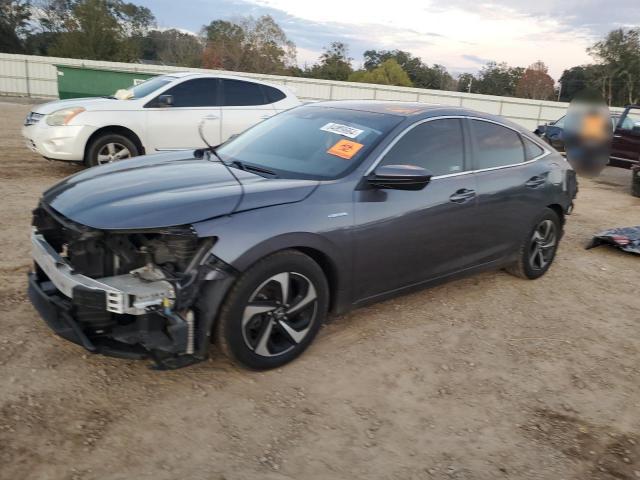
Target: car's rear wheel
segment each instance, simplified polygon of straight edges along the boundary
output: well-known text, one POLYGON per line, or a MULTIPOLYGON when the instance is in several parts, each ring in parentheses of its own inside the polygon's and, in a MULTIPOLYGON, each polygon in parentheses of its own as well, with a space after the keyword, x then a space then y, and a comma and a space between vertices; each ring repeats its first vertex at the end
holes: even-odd
POLYGON ((510 273, 519 277, 527 279, 535 279, 540 277, 545 274, 550 267, 555 257, 561 235, 561 223, 559 217, 553 210, 546 208, 541 215, 537 218, 520 247, 517 261, 505 269, 510 273))
POLYGON ((134 142, 127 137, 119 134, 111 133, 107 133, 96 138, 92 141, 87 150, 85 161, 87 166, 96 166, 133 157, 139 155, 138 149, 134 142))
POLYGON ((322 270, 310 257, 298 251, 286 250, 272 255, 258 262, 239 278, 223 304, 217 323, 216 340, 222 351, 234 361, 252 369, 266 369, 278 367, 292 360, 302 353, 313 340, 327 315, 329 300, 328 285, 322 270))

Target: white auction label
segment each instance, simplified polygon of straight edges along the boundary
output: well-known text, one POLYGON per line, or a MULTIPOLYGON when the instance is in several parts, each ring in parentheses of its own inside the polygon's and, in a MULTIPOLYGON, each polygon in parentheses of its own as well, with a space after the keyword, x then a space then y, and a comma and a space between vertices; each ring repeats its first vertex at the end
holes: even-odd
POLYGON ((335 123, 328 123, 319 129, 321 130, 345 136, 349 138, 355 138, 359 135, 365 131, 356 128, 341 124, 335 123))

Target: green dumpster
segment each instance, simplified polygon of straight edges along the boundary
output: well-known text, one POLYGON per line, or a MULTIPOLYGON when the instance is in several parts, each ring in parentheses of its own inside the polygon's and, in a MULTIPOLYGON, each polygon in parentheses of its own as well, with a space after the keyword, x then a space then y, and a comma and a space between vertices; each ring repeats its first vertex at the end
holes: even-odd
POLYGON ((98 97, 112 95, 119 89, 127 88, 140 83, 156 75, 151 73, 121 71, 60 65, 56 65, 58 72, 58 91, 60 99, 67 99, 83 97, 98 97))

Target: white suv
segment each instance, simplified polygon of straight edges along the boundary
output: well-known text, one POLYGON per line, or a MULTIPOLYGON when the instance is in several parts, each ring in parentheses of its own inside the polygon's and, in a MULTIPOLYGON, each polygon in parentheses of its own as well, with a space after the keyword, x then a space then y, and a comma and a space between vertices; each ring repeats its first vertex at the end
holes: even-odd
POLYGON ((123 92, 118 97, 86 98, 55 101, 37 106, 26 118, 22 132, 30 149, 49 159, 85 162, 89 167, 143 154, 150 154, 165 150, 189 149, 205 146, 198 132, 198 126, 205 116, 208 120, 203 123, 203 134, 210 145, 220 144, 230 137, 279 112, 296 106, 301 103, 293 93, 284 87, 240 77, 194 73, 177 73, 154 77, 123 92))

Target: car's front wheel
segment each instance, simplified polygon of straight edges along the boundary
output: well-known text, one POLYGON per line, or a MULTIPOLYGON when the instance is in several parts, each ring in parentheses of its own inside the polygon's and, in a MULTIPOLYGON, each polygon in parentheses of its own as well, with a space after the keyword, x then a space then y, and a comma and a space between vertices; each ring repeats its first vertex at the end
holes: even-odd
POLYGON ((133 157, 139 155, 138 148, 134 142, 127 137, 116 133, 108 133, 93 139, 87 149, 85 163, 88 167, 96 166, 133 157))
POLYGON ((546 208, 536 220, 521 245, 518 254, 518 259, 506 269, 508 272, 525 279, 535 279, 540 277, 545 274, 550 267, 555 257, 561 235, 561 223, 559 217, 553 210, 546 208))
POLYGON ((240 277, 230 292, 222 307, 217 323, 216 340, 222 351, 234 361, 252 369, 266 369, 278 367, 294 359, 308 347, 316 335, 327 314, 329 301, 329 293, 327 281, 322 270, 315 261, 303 253, 293 250, 286 250, 269 256, 255 264, 240 277))

